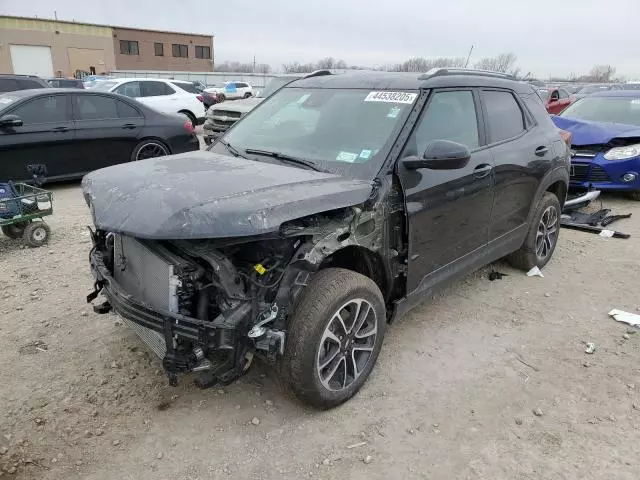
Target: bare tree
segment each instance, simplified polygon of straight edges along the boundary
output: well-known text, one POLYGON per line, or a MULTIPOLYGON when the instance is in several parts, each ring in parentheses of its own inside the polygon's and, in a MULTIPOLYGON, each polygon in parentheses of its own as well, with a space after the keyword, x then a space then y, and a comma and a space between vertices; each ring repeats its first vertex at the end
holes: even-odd
POLYGON ((515 68, 515 65, 517 58, 513 53, 502 53, 495 57, 485 57, 475 63, 474 67, 478 69, 494 71, 513 74, 515 77, 520 72, 520 68, 515 68))
POLYGON ((385 68, 390 71, 405 72, 425 72, 433 68, 459 67, 463 67, 465 63, 465 59, 462 57, 454 57, 452 58, 444 57, 429 59, 421 57, 417 57, 415 58, 411 58, 400 64, 393 65, 385 68))
POLYGON ((616 71, 616 69, 610 65, 595 65, 586 76, 581 77, 581 81, 600 82, 604 83, 612 81, 616 71))
POLYGON ((250 62, 243 63, 235 61, 227 61, 222 63, 215 66, 215 71, 222 72, 247 73, 254 73, 268 74, 271 70, 271 66, 267 64, 254 64, 250 62))
POLYGON ((315 63, 300 64, 299 62, 291 62, 282 66, 285 73, 307 73, 323 69, 342 69, 342 70, 350 68, 344 60, 337 60, 332 57, 326 57, 315 63))

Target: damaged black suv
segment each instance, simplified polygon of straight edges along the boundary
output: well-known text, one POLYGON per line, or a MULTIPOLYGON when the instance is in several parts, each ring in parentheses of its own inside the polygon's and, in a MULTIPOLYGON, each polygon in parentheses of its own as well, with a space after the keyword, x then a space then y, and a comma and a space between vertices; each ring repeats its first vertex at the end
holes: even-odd
POLYGON ((425 74, 364 72, 317 76, 294 81, 267 99, 204 151, 158 158, 97 170, 83 178, 83 192, 95 222, 90 264, 96 280, 90 302, 102 291, 107 301, 95 307, 98 312, 116 311, 162 359, 171 384, 175 384, 179 373, 196 372, 200 386, 231 382, 245 372, 256 355, 277 366, 287 386, 303 400, 322 409, 339 405, 357 392, 372 371, 388 324, 446 281, 506 256, 519 268, 543 267, 552 256, 559 236, 559 219, 569 180, 570 153, 566 142, 553 124, 533 87, 496 73, 439 68, 425 74))

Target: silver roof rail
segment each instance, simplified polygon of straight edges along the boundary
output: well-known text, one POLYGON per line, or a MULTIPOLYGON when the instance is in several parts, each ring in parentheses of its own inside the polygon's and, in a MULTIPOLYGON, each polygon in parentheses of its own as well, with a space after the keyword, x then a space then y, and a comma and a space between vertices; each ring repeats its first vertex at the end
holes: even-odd
POLYGON ((433 68, 417 77, 420 80, 426 80, 436 76, 457 75, 469 75, 484 76, 498 78, 509 79, 513 80, 514 79, 513 75, 506 73, 494 71, 486 70, 462 68, 451 68, 447 67, 445 68, 433 68))

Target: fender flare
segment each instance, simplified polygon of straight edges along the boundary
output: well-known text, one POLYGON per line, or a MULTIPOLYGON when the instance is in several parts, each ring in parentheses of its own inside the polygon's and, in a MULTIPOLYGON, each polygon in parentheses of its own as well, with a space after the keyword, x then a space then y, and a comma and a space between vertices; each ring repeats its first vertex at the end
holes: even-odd
POLYGON ((543 195, 551 185, 559 181, 563 182, 565 186, 565 198, 559 198, 561 208, 563 207, 566 200, 566 192, 568 191, 569 181, 569 173, 566 167, 557 167, 546 174, 541 181, 536 192, 534 200, 531 205, 527 221, 529 225, 536 210, 537 206, 543 195))

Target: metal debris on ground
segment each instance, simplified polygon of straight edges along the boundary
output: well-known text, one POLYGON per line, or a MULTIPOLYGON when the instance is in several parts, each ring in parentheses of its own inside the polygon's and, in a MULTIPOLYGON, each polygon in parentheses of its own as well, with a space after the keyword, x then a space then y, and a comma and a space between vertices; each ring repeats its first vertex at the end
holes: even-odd
POLYGON ((495 271, 491 271, 488 276, 488 278, 490 281, 499 280, 508 275, 501 272, 495 271))
POLYGON ((530 277, 534 276, 538 276, 544 278, 544 276, 539 268, 540 267, 535 266, 526 273, 526 275, 530 277))
POLYGON ((627 312, 621 310, 613 309, 607 314, 613 317, 616 321, 624 323, 636 327, 640 326, 640 315, 635 314, 627 312))
POLYGON ((586 344, 585 353, 590 354, 596 353, 595 352, 596 348, 594 343, 590 342, 586 344))
POLYGON ((607 238, 629 238, 628 234, 607 229, 605 227, 618 220, 631 217, 631 214, 615 215, 610 215, 611 209, 601 208, 594 212, 587 212, 579 211, 578 209, 587 206, 597 195, 592 199, 588 194, 581 197, 578 203, 575 198, 569 206, 569 200, 563 209, 560 221, 561 226, 567 228, 584 231, 591 233, 597 233, 601 236, 607 238))

